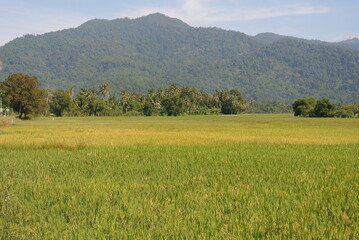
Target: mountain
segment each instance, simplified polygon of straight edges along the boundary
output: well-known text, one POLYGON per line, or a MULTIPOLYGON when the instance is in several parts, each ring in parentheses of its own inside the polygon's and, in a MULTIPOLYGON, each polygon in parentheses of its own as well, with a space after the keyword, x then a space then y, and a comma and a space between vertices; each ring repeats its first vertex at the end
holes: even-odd
POLYGON ((359 39, 357 38, 349 39, 344 41, 331 43, 318 40, 310 40, 288 36, 281 35, 273 33, 261 33, 254 36, 254 39, 259 42, 266 44, 270 44, 283 39, 290 39, 299 41, 303 41, 309 43, 321 45, 332 46, 336 46, 344 48, 351 50, 359 51, 359 39))
POLYGON ((351 49, 354 50, 359 51, 359 40, 358 38, 354 38, 352 39, 347 40, 337 43, 336 45, 347 48, 347 49, 351 49))
POLYGON ((28 35, 14 40, 0 48, 0 80, 12 73, 21 72, 37 76, 45 87, 66 89, 72 87, 78 90, 82 87, 92 87, 107 81, 112 84, 113 93, 117 94, 124 89, 129 91, 144 92, 151 88, 156 88, 175 83, 179 85, 187 85, 211 92, 217 89, 239 88, 246 99, 265 100, 292 101, 299 97, 313 96, 318 97, 329 97, 338 101, 357 101, 359 89, 359 52, 330 44, 325 44, 272 34, 264 34, 252 37, 243 33, 215 28, 194 28, 179 20, 160 14, 153 14, 136 19, 91 20, 76 28, 34 36, 28 35))
POLYGON ((271 44, 280 40, 285 39, 302 40, 306 40, 304 39, 296 38, 288 36, 281 35, 273 33, 268 32, 266 33, 261 33, 254 36, 254 39, 262 43, 267 44, 271 44))

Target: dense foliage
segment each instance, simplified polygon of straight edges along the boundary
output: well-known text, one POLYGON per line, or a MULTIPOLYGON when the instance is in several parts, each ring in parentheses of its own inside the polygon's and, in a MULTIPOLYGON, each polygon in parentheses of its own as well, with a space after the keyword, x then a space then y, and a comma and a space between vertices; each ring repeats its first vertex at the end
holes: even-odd
POLYGON ((245 113, 291 113, 293 112, 293 108, 291 103, 282 102, 270 101, 265 101, 267 102, 261 101, 250 101, 245 111, 245 113))
POLYGON ((69 94, 62 90, 57 90, 53 92, 52 91, 52 96, 49 105, 51 112, 58 116, 62 116, 63 115, 65 111, 69 111, 72 101, 71 103, 71 98, 69 94))
POLYGON ((318 100, 314 97, 305 98, 296 100, 293 105, 294 116, 309 117, 338 117, 345 118, 359 116, 359 104, 342 104, 341 106, 337 106, 333 103, 327 98, 325 98, 318 100))
MULTIPOLYGON (((212 95, 203 91, 199 91, 195 88, 185 87, 179 87, 175 85, 171 85, 167 87, 160 88, 155 91, 151 89, 147 94, 134 93, 130 93, 124 90, 121 93, 119 98, 112 96, 109 92, 103 93, 102 89, 104 83, 98 88, 87 89, 83 88, 75 95, 71 95, 72 89, 67 93, 61 90, 54 91, 50 100, 50 108, 51 112, 58 116, 81 116, 85 115, 102 116, 135 115, 143 115, 147 116, 158 115, 166 115, 170 116, 187 115, 228 114, 238 114, 244 111, 247 105, 246 101, 242 97, 239 91, 235 89, 217 91, 212 95)), ((106 84, 109 88, 112 85, 106 84)))
POLYGON ((330 42, 326 42, 318 40, 310 40, 299 38, 288 36, 281 35, 273 33, 260 33, 255 36, 254 39, 262 43, 269 44, 276 42, 283 39, 289 39, 314 44, 328 46, 336 46, 344 48, 351 50, 354 50, 359 51, 359 40, 358 38, 354 38, 346 40, 339 42, 333 42, 335 43, 330 42))
POLYGON ((242 98, 241 94, 237 89, 216 91, 211 95, 203 91, 199 91, 195 88, 185 87, 179 87, 175 85, 157 89, 155 92, 152 88, 147 94, 131 93, 123 90, 119 98, 111 95, 110 91, 112 87, 109 83, 104 83, 95 88, 81 88, 77 94, 75 94, 75 89, 71 88, 66 92, 62 90, 58 90, 52 91, 48 89, 40 90, 36 78, 22 73, 17 73, 9 76, 4 82, 0 82, 0 86, 3 96, 6 101, 13 109, 19 113, 20 118, 29 118, 33 115, 47 115, 47 108, 53 114, 57 116, 116 116, 125 114, 128 115, 143 115, 147 116, 156 115, 165 115, 172 116, 198 114, 196 115, 213 114, 238 114, 244 111, 247 106, 246 101, 242 98))
POLYGON ((180 86, 192 86, 204 91, 213 93, 217 89, 240 89, 246 99, 261 100, 273 100, 288 102, 307 96, 313 96, 320 98, 326 96, 336 101, 349 102, 358 101, 359 83, 359 52, 314 41, 303 41, 299 39, 274 37, 270 42, 246 35, 242 33, 212 28, 194 28, 176 19, 169 18, 160 14, 155 14, 132 20, 128 19, 104 20, 92 20, 76 28, 36 36, 28 35, 17 39, 0 48, 0 78, 4 78, 10 73, 21 72, 36 76, 43 85, 53 89, 82 88, 89 89, 105 81, 112 85, 114 95, 119 96, 122 90, 144 93, 149 89, 163 87, 175 83, 180 86))
POLYGON ((23 118, 28 119, 33 117, 39 115, 43 114, 46 106, 45 95, 45 91, 40 89, 40 84, 35 77, 20 73, 16 73, 8 76, 3 82, 0 82, 0 89, 3 93, 6 100, 9 104, 12 109, 19 113, 19 118, 23 118))
POLYGON ((337 43, 335 43, 335 45, 340 46, 345 48, 354 50, 359 51, 359 39, 357 38, 352 38, 354 39, 350 39, 337 43))

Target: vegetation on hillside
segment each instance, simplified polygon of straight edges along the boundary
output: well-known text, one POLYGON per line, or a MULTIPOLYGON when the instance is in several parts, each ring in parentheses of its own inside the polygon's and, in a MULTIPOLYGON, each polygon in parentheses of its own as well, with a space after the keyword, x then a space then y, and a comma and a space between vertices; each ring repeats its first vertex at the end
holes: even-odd
POLYGON ((91 88, 105 82, 113 85, 113 94, 118 97, 122 91, 145 93, 149 89, 161 88, 174 83, 179 86, 192 86, 212 94, 217 89, 239 89, 247 100, 274 100, 284 102, 291 102, 298 98, 313 96, 318 98, 327 97, 335 101, 348 102, 358 101, 359 83, 359 52, 347 50, 340 47, 292 38, 279 39, 270 43, 263 42, 239 32, 227 31, 215 28, 193 28, 179 20, 170 18, 160 14, 154 14, 136 19, 92 20, 76 28, 35 36, 29 35, 15 40, 0 48, 0 78, 4 78, 12 73, 21 72, 38 77, 43 86, 53 89, 84 88, 91 88))
POLYGON ((333 42, 335 43, 330 42, 326 42, 318 40, 310 40, 299 38, 288 36, 281 35, 267 32, 268 33, 261 33, 254 36, 254 39, 262 43, 269 44, 276 42, 283 39, 290 39, 300 41, 302 42, 314 44, 326 46, 335 46, 351 50, 359 51, 359 40, 358 38, 354 38, 346 40, 339 42, 333 42))

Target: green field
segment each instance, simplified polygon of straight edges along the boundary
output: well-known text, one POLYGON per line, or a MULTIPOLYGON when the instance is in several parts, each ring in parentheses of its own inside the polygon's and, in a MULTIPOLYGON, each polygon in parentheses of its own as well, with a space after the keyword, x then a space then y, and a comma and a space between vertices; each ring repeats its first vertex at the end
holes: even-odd
POLYGON ((92 118, 42 118, 31 121, 22 121, 10 126, 0 128, 0 239, 259 239, 359 239, 359 119, 335 119, 295 118, 289 115, 241 115, 237 116, 142 117, 92 118))

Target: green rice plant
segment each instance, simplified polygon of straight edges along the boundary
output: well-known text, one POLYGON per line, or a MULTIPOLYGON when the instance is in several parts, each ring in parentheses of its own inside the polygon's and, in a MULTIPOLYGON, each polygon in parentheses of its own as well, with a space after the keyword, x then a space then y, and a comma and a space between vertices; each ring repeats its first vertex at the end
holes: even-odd
POLYGON ((295 119, 287 115, 249 115, 238 117, 209 116, 205 117, 156 118, 135 117, 127 118, 81 118, 43 119, 23 122, 1 129, 0 166, 0 239, 359 239, 359 144, 352 132, 357 133, 358 122, 346 119, 295 119), (324 136, 322 143, 319 136, 311 136, 310 131, 324 136), (337 139, 324 139, 336 133, 337 139), (298 141, 296 134, 305 136, 298 141), (3 138, 13 139, 6 142, 3 138))

